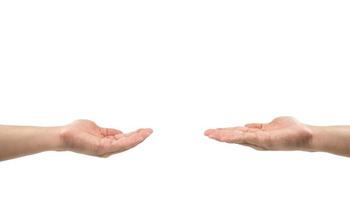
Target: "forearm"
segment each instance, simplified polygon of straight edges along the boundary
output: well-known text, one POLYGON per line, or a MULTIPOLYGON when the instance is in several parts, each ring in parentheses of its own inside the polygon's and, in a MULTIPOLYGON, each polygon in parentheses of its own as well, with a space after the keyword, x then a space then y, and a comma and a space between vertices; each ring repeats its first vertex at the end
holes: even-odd
POLYGON ((0 125, 0 160, 4 160, 22 156, 28 155, 45 151, 56 150, 60 149, 60 145, 59 133, 60 127, 43 127, 21 126, 6 126, 0 125))
POLYGON ((350 126, 310 126, 310 127, 312 131, 312 139, 310 145, 310 150, 313 151, 321 151, 350 157, 350 126))

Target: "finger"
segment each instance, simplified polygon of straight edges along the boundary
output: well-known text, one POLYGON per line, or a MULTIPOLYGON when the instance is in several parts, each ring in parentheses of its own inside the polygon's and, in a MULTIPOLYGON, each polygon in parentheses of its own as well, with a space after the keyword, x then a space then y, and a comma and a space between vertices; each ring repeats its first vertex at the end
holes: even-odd
POLYGON ((242 144, 240 145, 247 146, 256 150, 261 151, 266 151, 266 149, 265 148, 250 144, 242 144))
POLYGON ((250 128, 262 129, 263 128, 263 124, 261 123, 249 123, 244 126, 250 128))
POLYGON ((205 132, 205 135, 211 138, 222 142, 237 143, 245 143, 246 141, 245 142, 244 132, 241 130, 236 129, 232 128, 224 129, 225 128, 222 128, 218 129, 210 129, 205 132))
POLYGON ((215 130, 230 131, 240 131, 244 133, 247 132, 256 132, 260 130, 256 128, 251 128, 247 127, 243 126, 245 127, 234 127, 222 128, 218 128, 215 130))
POLYGON ((118 134, 114 135, 104 136, 104 138, 107 138, 111 140, 117 140, 121 138, 126 136, 126 134, 118 134))
POLYGON ((101 126, 100 131, 100 133, 104 136, 113 136, 118 135, 124 133, 121 131, 116 129, 110 128, 102 128, 101 126))
POLYGON ((205 132, 205 135, 211 138, 222 142, 235 143, 239 144, 248 143, 250 144, 259 146, 259 134, 261 134, 259 130, 245 127, 237 127, 235 128, 226 128, 214 129, 210 129, 205 132))
POLYGON ((99 157, 106 158, 107 158, 112 155, 111 153, 107 153, 102 155, 99 157))
POLYGON ((134 147, 143 141, 149 136, 152 134, 153 130, 151 129, 141 129, 129 134, 125 134, 124 136, 117 140, 114 140, 108 152, 113 153, 119 153, 123 151, 125 151, 133 147, 134 147))

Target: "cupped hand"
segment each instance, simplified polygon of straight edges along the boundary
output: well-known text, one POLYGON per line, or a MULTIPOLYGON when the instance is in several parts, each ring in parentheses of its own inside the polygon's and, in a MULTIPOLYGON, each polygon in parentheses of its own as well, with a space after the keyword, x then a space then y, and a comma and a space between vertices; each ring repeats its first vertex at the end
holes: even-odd
POLYGON ((136 146, 143 141, 153 132, 152 129, 139 129, 136 131, 126 134, 125 134, 119 130, 110 128, 104 128, 100 127, 93 122, 88 120, 77 120, 72 123, 65 126, 61 129, 60 133, 60 137, 62 150, 68 150, 79 153, 96 156, 102 157, 106 157, 110 155, 124 151, 136 146))
POLYGON ((239 144, 251 147, 258 150, 308 150, 311 142, 312 136, 311 130, 308 125, 304 125, 295 119, 291 117, 278 117, 271 122, 266 124, 262 123, 254 123, 248 124, 243 127, 223 128, 214 129, 210 129, 205 132, 205 135, 211 138, 222 142, 233 143, 239 144))

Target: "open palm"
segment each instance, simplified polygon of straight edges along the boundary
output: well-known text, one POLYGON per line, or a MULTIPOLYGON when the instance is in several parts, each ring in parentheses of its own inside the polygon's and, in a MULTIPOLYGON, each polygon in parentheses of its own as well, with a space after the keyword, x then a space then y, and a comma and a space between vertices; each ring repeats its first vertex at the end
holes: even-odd
POLYGON ((152 129, 140 129, 131 133, 125 134, 120 131, 116 129, 108 128, 104 128, 97 126, 94 122, 87 120, 77 120, 70 124, 63 127, 60 136, 62 144, 63 149, 71 150, 78 153, 82 153, 95 156, 106 157, 112 154, 121 152, 129 149, 135 146, 140 143, 144 140, 152 133, 152 129))
POLYGON ((243 145, 249 146, 258 150, 306 150, 308 147, 311 140, 311 132, 308 126, 303 124, 299 122, 295 119, 291 117, 280 117, 273 120, 272 122, 264 124, 262 123, 254 123, 248 124, 243 127, 224 128, 212 129, 207 130, 204 134, 211 138, 222 142, 235 143, 243 145))

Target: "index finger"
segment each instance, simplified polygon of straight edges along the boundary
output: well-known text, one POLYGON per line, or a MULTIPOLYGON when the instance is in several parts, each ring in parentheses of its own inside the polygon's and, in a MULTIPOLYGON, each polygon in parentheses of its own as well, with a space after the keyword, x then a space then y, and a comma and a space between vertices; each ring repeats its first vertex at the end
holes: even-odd
POLYGON ((205 132, 205 135, 211 138, 222 142, 235 143, 240 144, 247 143, 256 144, 257 136, 257 129, 253 129, 245 127, 236 127, 234 128, 228 128, 210 129, 205 132))
POLYGON ((119 139, 112 142, 109 152, 114 154, 115 153, 119 153, 127 150, 134 147, 143 141, 149 136, 152 134, 153 130, 151 129, 140 129, 136 131, 125 135, 119 139))

